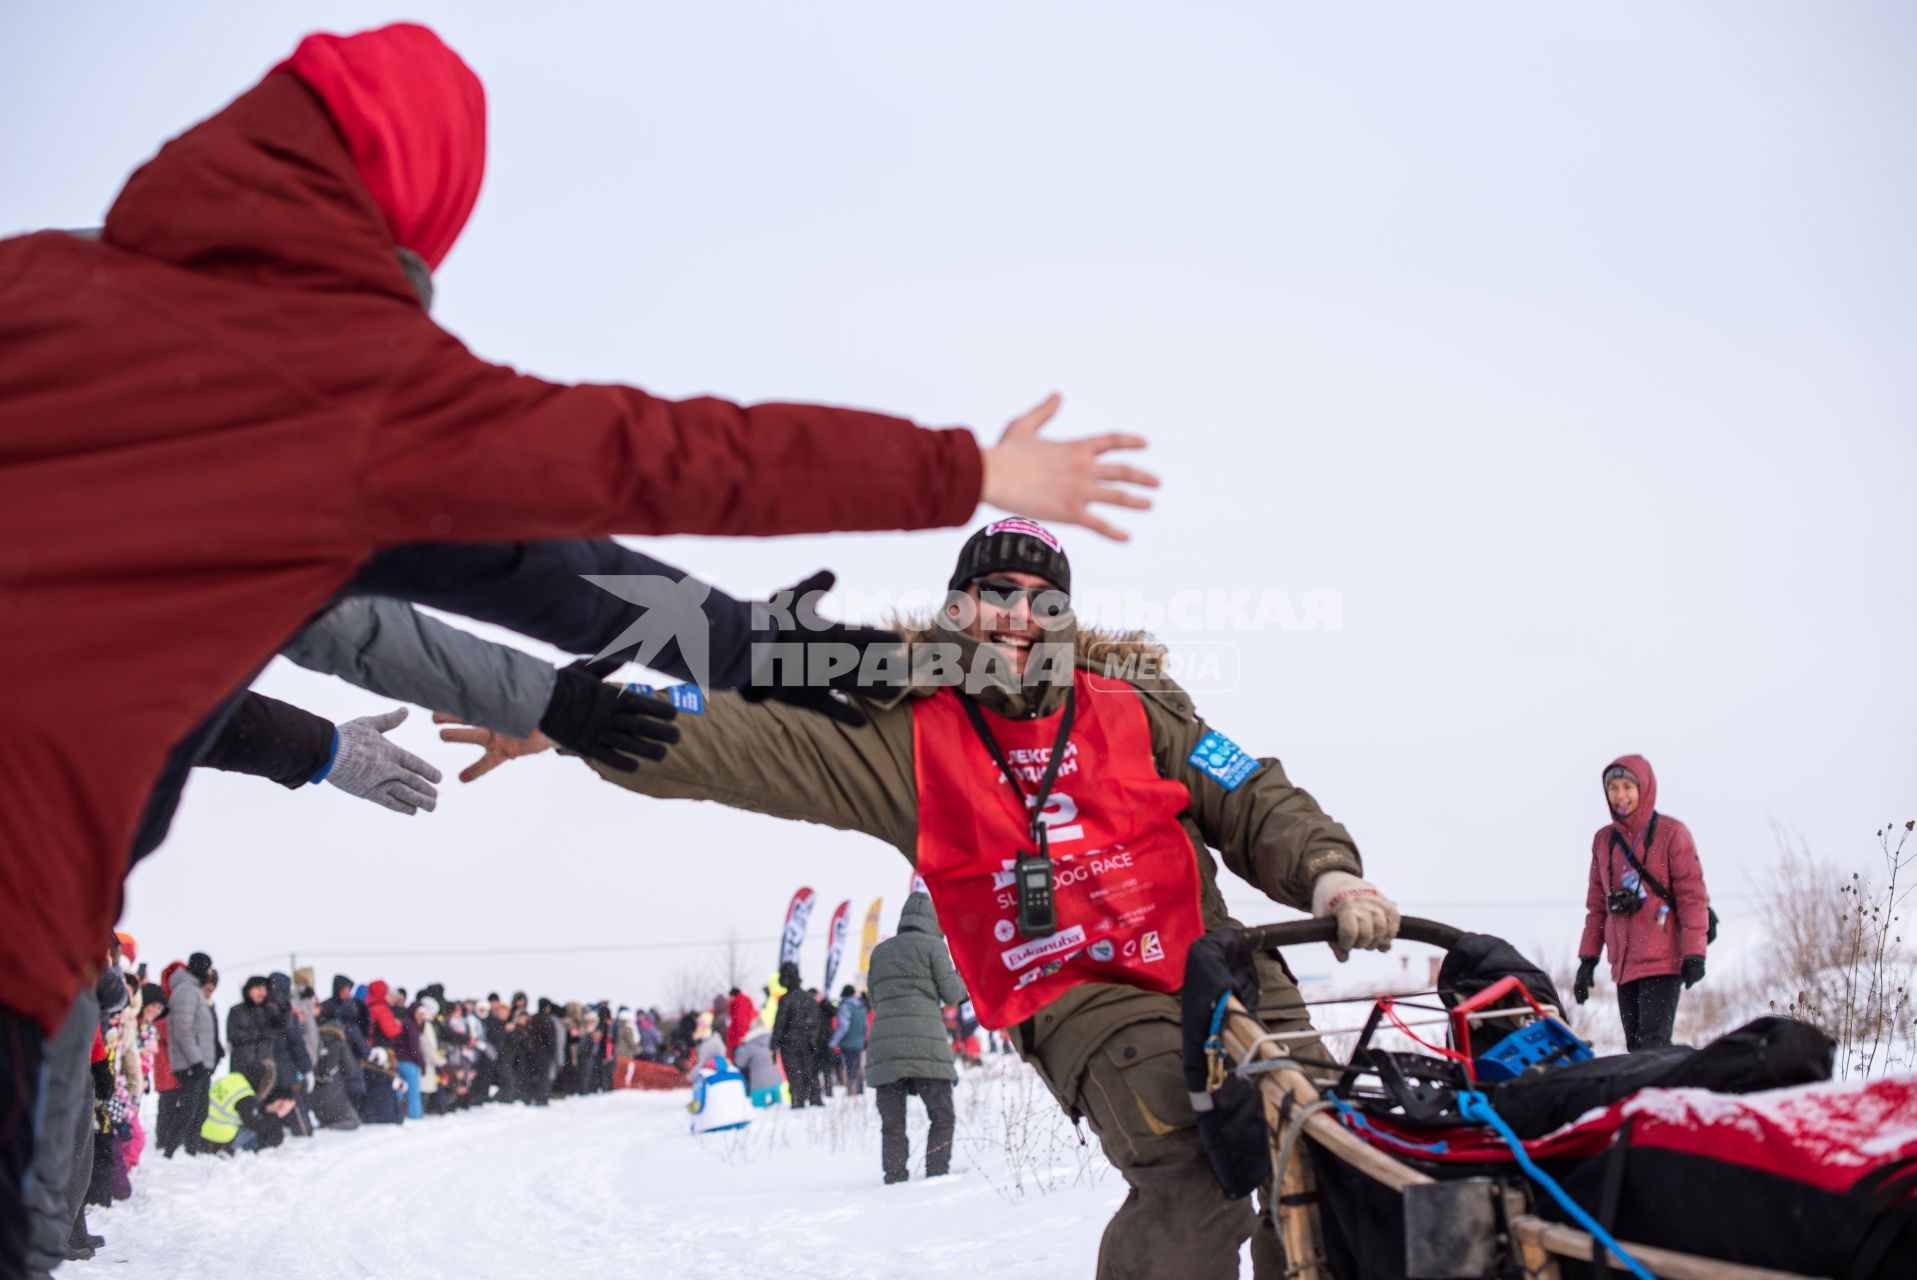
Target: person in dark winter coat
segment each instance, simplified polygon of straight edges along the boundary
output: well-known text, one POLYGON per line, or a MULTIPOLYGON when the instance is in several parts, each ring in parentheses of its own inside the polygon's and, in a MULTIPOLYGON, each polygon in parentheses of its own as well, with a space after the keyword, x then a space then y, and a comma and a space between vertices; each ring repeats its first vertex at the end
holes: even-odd
POLYGON ((364 1075, 367 1087, 360 1104, 360 1119, 367 1124, 404 1124, 406 1108, 403 1098, 404 1085, 392 1063, 391 1050, 385 1047, 377 1047, 371 1050, 364 1066, 364 1075))
MULTIPOLYGON (((312 1070, 313 1062, 306 1048, 304 1033, 294 1009, 295 994, 291 978, 282 972, 269 974, 269 991, 267 1003, 270 1008, 273 1027, 272 1053, 276 1090, 285 1090, 297 1098, 304 1079, 312 1070)), ((298 1135, 304 1126, 288 1126, 288 1133, 298 1135)))
POLYGON ((511 1060, 510 1012, 506 1003, 494 996, 484 1010, 481 1022, 488 1048, 476 1065, 474 1091, 477 1101, 512 1101, 514 1094, 514 1081, 511 1060))
POLYGON ((268 1003, 269 983, 265 976, 255 975, 247 978, 242 991, 242 1001, 228 1010, 227 1034, 231 1069, 245 1074, 256 1093, 263 1095, 272 1090, 275 1080, 274 1045, 276 1029, 275 1009, 268 1003))
POLYGON ((951 1042, 944 1023, 943 1006, 961 1004, 968 995, 953 965, 929 896, 922 892, 911 894, 901 913, 898 933, 873 949, 869 967, 869 988, 874 1010, 865 1073, 878 1092, 884 1182, 893 1184, 909 1178, 909 1141, 906 1130, 906 1097, 918 1095, 932 1122, 927 1138, 926 1175, 933 1178, 948 1173, 955 1125, 952 1092, 957 1074, 951 1042))
POLYGON ((535 1013, 527 1020, 526 1033, 520 1057, 522 1098, 532 1106, 549 1105, 558 1063, 558 1056, 564 1044, 564 1030, 550 1001, 542 998, 535 1013))
POLYGON ((1709 897, 1694 840, 1684 822, 1656 810, 1657 780, 1647 759, 1626 754, 1605 767, 1603 781, 1611 820, 1594 834, 1587 883, 1587 920, 1579 948, 1580 966, 1572 993, 1579 1004, 1587 1000, 1601 949, 1609 955, 1628 1051, 1657 1048, 1670 1044, 1681 990, 1703 980, 1710 927, 1709 897))
POLYGON ((774 1053, 778 1054, 790 1088, 790 1103, 793 1108, 825 1105, 819 1088, 818 1053, 822 1020, 816 991, 804 988, 797 964, 789 961, 781 965, 780 981, 785 991, 778 1004, 772 1035, 774 1053))
POLYGON ((354 1057, 348 1035, 357 1035, 338 1022, 327 1022, 320 1027, 321 1054, 314 1068, 310 1105, 319 1123, 326 1128, 354 1129, 361 1123, 357 1098, 350 1088, 350 1082, 357 1078, 361 1096, 364 1091, 364 1068, 354 1057))
POLYGON ((345 1047, 342 1064, 342 1080, 344 1091, 356 1105, 367 1089, 362 1065, 370 1049, 364 1031, 366 1020, 364 1007, 353 995, 353 983, 343 975, 335 975, 332 985, 333 995, 319 1006, 318 1015, 322 1031, 329 1026, 339 1031, 345 1047))
POLYGON ((840 1075, 839 1065, 831 1041, 836 1027, 837 1005, 829 999, 827 993, 819 992, 817 1001, 819 1013, 815 1062, 819 1074, 820 1086, 823 1097, 830 1098, 840 1075))
POLYGON ((865 1078, 863 1066, 864 1051, 867 1041, 867 1005, 850 983, 843 987, 834 1023, 830 1045, 839 1052, 849 1095, 861 1095, 864 1091, 865 1078))

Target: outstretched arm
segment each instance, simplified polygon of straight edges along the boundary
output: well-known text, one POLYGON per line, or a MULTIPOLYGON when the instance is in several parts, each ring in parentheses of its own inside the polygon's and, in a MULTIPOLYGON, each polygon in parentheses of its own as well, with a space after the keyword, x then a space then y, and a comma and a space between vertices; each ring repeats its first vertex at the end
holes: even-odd
POLYGON ((995 449, 983 452, 967 430, 928 430, 886 415, 813 405, 769 404, 747 407, 708 397, 672 402, 623 385, 556 385, 481 360, 421 314, 406 365, 387 383, 386 410, 366 433, 366 490, 377 543, 391 546, 428 536, 470 540, 628 534, 702 533, 728 536, 942 527, 965 522, 981 500, 1034 517, 1116 533, 1091 511, 1094 503, 1142 507, 1146 500, 1120 486, 1156 484, 1147 474, 1104 461, 1112 451, 1142 447, 1144 440, 1117 434, 1067 442, 1040 439, 1037 433, 1058 407, 1054 396, 1016 421, 995 449))
POLYGON ((370 691, 522 737, 535 731, 551 700, 555 682, 555 668, 526 653, 479 638, 416 611, 411 605, 396 599, 363 596, 344 599, 320 615, 282 650, 282 655, 306 668, 339 677, 370 691))
MULTIPOLYGON (((609 782, 648 796, 712 801, 730 807, 870 834, 912 857, 916 856, 917 807, 909 701, 884 708, 868 706, 869 722, 857 727, 781 703, 749 704, 736 692, 706 696, 702 712, 679 715, 680 742, 661 760, 626 774, 592 764, 609 782)), ((443 740, 481 746, 487 753, 460 776, 472 780, 505 760, 550 746, 539 739, 520 743, 478 728, 443 729, 443 740)))

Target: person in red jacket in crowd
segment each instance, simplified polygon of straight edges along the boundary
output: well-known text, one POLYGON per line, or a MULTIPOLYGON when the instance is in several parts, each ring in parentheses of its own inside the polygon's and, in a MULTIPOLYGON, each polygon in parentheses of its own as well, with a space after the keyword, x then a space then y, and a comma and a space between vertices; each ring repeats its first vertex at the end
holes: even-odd
POLYGON ((1628 754, 1607 765, 1602 779, 1612 820, 1594 834, 1587 888, 1587 920, 1579 948, 1580 961, 1573 996, 1580 1005, 1588 999, 1601 948, 1608 954, 1629 1052, 1670 1045, 1681 990, 1704 979, 1707 946, 1715 925, 1696 847, 1688 828, 1679 820, 1656 811, 1657 781, 1647 759, 1628 754))
MULTIPOLYGON (((171 1066, 169 1047, 171 1019, 163 1017, 155 1026, 156 1037, 152 1061, 152 1078, 157 1097, 157 1111, 153 1142, 168 1158, 183 1139, 178 1136, 183 1122, 180 1117, 182 1095, 181 1082, 171 1066)), ((162 971, 159 985, 163 993, 171 990, 173 974, 185 971, 185 963, 178 960, 168 963, 162 971)))
POLYGON ((733 1055, 758 1017, 757 1011, 749 996, 736 987, 730 990, 727 1027, 725 1039, 728 1058, 733 1055))
POLYGON ((389 985, 383 980, 375 980, 367 985, 366 1009, 372 1030, 372 1040, 374 1044, 383 1044, 389 1047, 395 1046, 403 1039, 404 1026, 392 1006, 389 985))
MULTIPOLYGON (((746 408, 708 397, 672 403, 626 386, 556 385, 480 359, 426 315, 430 275, 446 258, 477 200, 484 165, 485 105, 479 78, 426 27, 401 24, 351 36, 315 35, 226 108, 171 141, 127 180, 97 237, 45 231, 0 241, 0 501, 10 529, 0 554, 0 669, 15 674, 0 705, 0 1009, 0 1036, 24 1047, 0 1073, 0 1114, 32 1113, 35 1046, 60 1025, 119 910, 132 837, 167 755, 251 678, 380 549, 420 541, 501 541, 644 533, 746 535, 949 526, 968 521, 980 501, 1113 533, 1091 505, 1149 506, 1125 485, 1156 482, 1104 455, 1144 443, 1119 434, 1061 443, 1038 438, 1057 398, 1017 420, 991 449, 963 429, 935 431, 877 413, 779 403, 746 408)), ((16 1187, 28 1142, 0 1133, 0 1187, 16 1187)), ((18 1205, 0 1190, 0 1261, 9 1261, 18 1205)))

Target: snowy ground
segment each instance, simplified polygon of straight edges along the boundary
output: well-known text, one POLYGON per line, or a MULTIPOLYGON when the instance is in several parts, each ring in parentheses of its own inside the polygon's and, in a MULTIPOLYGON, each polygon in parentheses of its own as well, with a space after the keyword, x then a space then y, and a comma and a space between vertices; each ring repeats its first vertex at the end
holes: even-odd
POLYGON ((822 1277, 975 1275, 988 1259, 994 1280, 1090 1275, 1100 1231, 1126 1190, 1087 1132, 1084 1147, 1030 1070, 1007 1059, 968 1077, 957 1092, 958 1145, 951 1177, 926 1182, 922 1176, 924 1113, 913 1103, 914 1181, 894 1188, 880 1185, 878 1122, 872 1099, 836 1097, 827 1110, 767 1111, 747 1131, 694 1138, 687 1133, 686 1094, 618 1093, 556 1103, 546 1110, 504 1105, 409 1125, 320 1134, 271 1152, 227 1160, 149 1157, 134 1173, 131 1201, 89 1214, 92 1227, 109 1241, 94 1261, 62 1267, 60 1276, 254 1278, 567 1276, 571 1280, 595 1277, 822 1277))

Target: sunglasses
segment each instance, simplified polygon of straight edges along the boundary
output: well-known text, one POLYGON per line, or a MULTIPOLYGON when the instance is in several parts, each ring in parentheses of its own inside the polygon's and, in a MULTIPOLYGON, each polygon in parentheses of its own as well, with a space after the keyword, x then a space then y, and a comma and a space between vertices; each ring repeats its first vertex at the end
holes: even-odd
POLYGON ((1034 613, 1044 612, 1061 613, 1065 594, 1051 585, 1028 586, 1005 579, 982 578, 971 584, 981 602, 1009 610, 1015 608, 1021 598, 1034 613), (1051 606, 1049 610, 1041 610, 1042 600, 1051 606))

